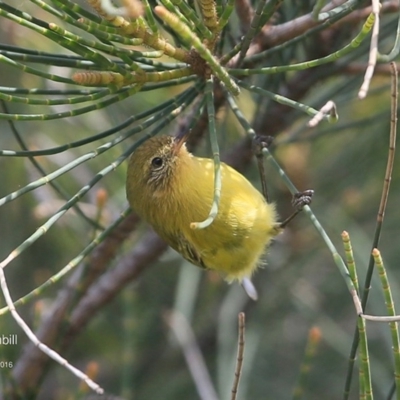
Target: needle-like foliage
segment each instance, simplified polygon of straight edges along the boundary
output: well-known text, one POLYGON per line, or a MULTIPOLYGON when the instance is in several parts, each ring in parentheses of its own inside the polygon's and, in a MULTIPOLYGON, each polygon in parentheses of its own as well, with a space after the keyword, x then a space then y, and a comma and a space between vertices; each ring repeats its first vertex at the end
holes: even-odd
POLYGON ((397 82, 390 91, 390 63, 399 54, 399 3, 374 0, 371 6, 362 1, 200 0, 127 0, 27 0, 22 2, 0 1, 0 164, 2 175, 0 190, 0 280, 3 296, 0 301, 0 391, 6 399, 82 398, 88 390, 128 399, 210 398, 229 399, 287 398, 328 399, 358 393, 360 398, 391 398, 394 392, 400 400, 397 322, 390 320, 390 330, 364 320, 364 314, 385 315, 384 301, 393 319, 399 276, 390 273, 392 292, 377 252, 365 266, 371 249, 378 246, 387 205, 387 248, 380 250, 387 255, 386 269, 398 259, 399 214, 388 196, 391 178, 393 192, 400 194, 400 174, 393 168, 397 103, 397 82), (314 203, 272 244, 267 266, 256 273, 255 284, 261 295, 258 303, 250 303, 238 285, 227 286, 217 274, 176 268, 182 260, 127 208, 124 185, 127 157, 148 138, 159 134, 186 135, 189 151, 214 159, 214 197, 207 220, 192 222, 192 229, 203 229, 214 222, 224 187, 220 171, 220 159, 244 173, 274 202, 282 219, 291 212, 290 197, 300 190, 315 189, 314 203), (339 234, 345 229, 351 232, 354 253, 346 265, 339 249, 339 234), (253 152, 256 138, 268 135, 270 146, 259 151, 258 162, 267 181, 260 183, 253 152), (384 288, 384 300, 371 287, 375 262, 384 288), (383 179, 385 202, 374 234, 373 225, 383 179), (310 337, 303 362, 301 356, 307 335, 312 326, 319 340, 310 337), (352 371, 357 366, 361 374, 358 388, 352 371), (384 172, 389 142, 390 174, 384 172), (394 346, 394 366, 386 361, 394 346), (361 362, 355 363, 360 338, 361 362), (244 342, 244 315, 246 310, 246 346, 244 342), (366 311, 369 293, 372 310, 366 311), (54 368, 51 357, 63 367, 54 368), (239 347, 236 325, 239 314, 239 347), (16 336, 18 344, 8 344, 16 336))

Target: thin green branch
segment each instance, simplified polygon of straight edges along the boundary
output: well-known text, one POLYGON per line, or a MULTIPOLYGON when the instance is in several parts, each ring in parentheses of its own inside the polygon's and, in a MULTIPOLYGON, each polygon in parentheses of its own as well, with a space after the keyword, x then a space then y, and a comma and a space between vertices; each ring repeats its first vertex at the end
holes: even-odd
POLYGON ((143 84, 153 82, 169 81, 187 76, 193 76, 194 74, 193 70, 189 66, 184 68, 164 71, 150 72, 146 72, 142 70, 137 73, 135 72, 124 76, 117 73, 103 71, 79 72, 73 74, 72 79, 81 85, 94 86, 100 86, 115 85, 119 88, 122 86, 134 84, 143 84))
MULTIPOLYGON (((25 54, 21 52, 17 53, 18 52, 0 50, 0 54, 14 61, 23 62, 35 63, 44 65, 86 69, 89 70, 94 69, 98 70, 102 68, 102 67, 92 62, 79 57, 64 56, 59 54, 41 55, 25 54)), ((124 63, 121 61, 116 61, 117 64, 121 65, 124 63)), ((7 46, 5 45, 0 45, 0 48, 7 46)))
POLYGON ((229 21, 231 15, 234 9, 235 4, 235 0, 228 0, 225 6, 224 7, 223 12, 219 19, 218 26, 218 31, 222 31, 229 21))
POLYGON ((203 60, 205 60, 212 70, 216 77, 222 81, 226 85, 227 89, 235 95, 239 95, 240 90, 236 84, 231 78, 227 72, 215 58, 212 54, 203 44, 197 36, 173 14, 163 7, 157 6, 155 9, 155 13, 166 23, 186 42, 195 48, 203 60))
POLYGON ((348 267, 350 276, 357 292, 358 294, 359 292, 359 286, 358 275, 356 269, 353 251, 349 235, 346 231, 342 232, 342 240, 345 252, 346 259, 346 263, 348 267))
POLYGON ((398 20, 395 43, 393 47, 389 54, 382 54, 378 53, 378 62, 385 63, 391 62, 392 61, 399 55, 400 49, 400 8, 399 6, 398 13, 398 20))
POLYGON ((354 0, 347 2, 352 4, 347 7, 342 9, 336 14, 319 25, 313 28, 307 30, 303 33, 293 38, 294 39, 287 40, 283 43, 275 46, 252 56, 248 57, 244 60, 244 64, 253 64, 270 58, 273 54, 277 53, 281 53, 285 50, 291 48, 296 44, 303 41, 319 32, 328 28, 341 19, 352 12, 357 6, 360 0, 354 0))
MULTIPOLYGON (((86 59, 82 57, 56 53, 50 53, 39 51, 34 51, 25 48, 4 44, 0 44, 0 54, 13 60, 27 62, 69 67, 71 68, 92 69, 101 70, 102 68, 107 70, 107 68, 86 59)), ((141 54, 141 57, 132 57, 140 66, 143 70, 150 69, 151 71, 158 70, 162 70, 179 69, 187 66, 187 64, 178 62, 172 63, 156 61, 146 57, 150 55, 154 55, 157 52, 137 52, 137 54, 141 54)), ((120 60, 113 60, 118 65, 123 66, 127 63, 131 66, 132 60, 128 58, 128 62, 120 60)), ((119 54, 120 58, 127 55, 119 54)))
MULTIPOLYGON (((85 88, 79 89, 67 89, 69 90, 61 89, 52 89, 32 88, 30 89, 26 88, 10 87, 0 86, 0 92, 7 94, 22 95, 32 96, 35 95, 43 96, 68 95, 94 95, 99 92, 105 89, 102 88, 100 89, 89 89, 85 88)), ((123 88, 119 90, 123 90, 127 88, 123 88)))
POLYGON ((343 16, 341 15, 346 14, 354 10, 354 8, 358 6, 360 2, 359 0, 349 0, 344 3, 328 11, 320 13, 318 17, 318 21, 332 20, 333 19, 338 16, 343 16))
MULTIPOLYGON (((174 14, 180 19, 182 23, 186 24, 189 28, 193 30, 197 29, 193 20, 189 19, 182 13, 178 7, 173 4, 170 0, 161 0, 162 5, 170 12, 174 14)), ((197 18, 197 15, 195 15, 195 18, 197 18)), ((186 5, 185 3, 186 7, 190 7, 186 5)))
MULTIPOLYGON (((114 96, 104 101, 84 107, 69 111, 61 112, 50 114, 8 114, 0 113, 0 119, 21 121, 40 120, 40 121, 49 120, 59 119, 69 117, 73 117, 84 114, 91 111, 98 110, 120 101, 136 93, 140 90, 140 85, 135 86, 126 88, 114 96)), ((118 92, 118 87, 114 86, 112 89, 116 92, 118 92)))
MULTIPOLYGON (((13 121, 8 121, 11 130, 16 140, 23 151, 29 153, 28 148, 22 136, 17 129, 13 121)), ((101 228, 101 225, 97 222, 88 217, 81 209, 78 205, 75 205, 74 208, 78 215, 79 215, 87 222, 92 226, 96 228, 101 228)), ((46 171, 42 167, 36 159, 30 153, 28 156, 29 160, 36 170, 44 177, 47 175, 46 171)), ((51 187, 66 200, 70 197, 69 196, 62 186, 55 182, 49 182, 51 187)), ((1 104, 5 112, 8 113, 9 111, 6 103, 1 99, 1 104)))
MULTIPOLYGON (((348 270, 343 260, 334 245, 318 220, 311 210, 309 206, 304 206, 303 211, 309 218, 331 253, 333 259, 346 284, 351 295, 357 311, 360 314, 362 310, 359 301, 355 288, 350 278, 348 270)), ((299 192, 286 174, 269 151, 268 148, 263 148, 262 151, 267 161, 270 162, 281 178, 283 182, 293 195, 299 192)), ((246 132, 250 137, 254 139, 256 135, 255 131, 251 126, 238 107, 231 107, 232 110, 235 116, 246 132)), ((232 96, 228 96, 228 101, 230 105, 234 102, 232 96)))
MULTIPOLYGON (((115 168, 124 160, 139 146, 150 136, 157 134, 166 124, 177 116, 181 110, 191 103, 197 94, 201 87, 197 86, 195 88, 191 88, 171 102, 171 106, 166 108, 161 112, 152 116, 153 122, 161 121, 152 132, 136 142, 113 163, 115 168)), ((34 290, 15 302, 15 306, 25 304, 43 292, 48 287, 57 282, 66 274, 80 263, 110 232, 127 214, 129 210, 126 210, 123 215, 104 231, 94 240, 77 256, 72 260, 60 271, 34 290)), ((4 266, 24 250, 28 246, 38 239, 33 234, 29 239, 11 253, 9 257, 3 261, 4 266), (25 248, 20 247, 26 242, 25 248)), ((137 132, 142 131, 150 125, 143 124, 129 132, 129 136, 137 132)), ((0 309, 0 316, 8 311, 7 307, 0 309)), ((104 174, 108 167, 98 173, 97 176, 104 174)), ((96 177, 88 183, 91 188, 96 177)), ((63 208, 66 208, 70 201, 65 204, 63 208)), ((49 229, 50 225, 45 228, 49 229)))
MULTIPOLYGON (((350 238, 347 232, 342 232, 342 240, 344 247, 346 258, 346 262, 349 270, 350 276, 356 289, 357 293, 359 293, 358 275, 357 274, 350 238)), ((360 399, 365 399, 366 386, 365 375, 365 370, 363 367, 364 364, 362 364, 359 369, 359 391, 360 399)), ((358 334, 360 331, 360 326, 358 326, 358 334)), ((359 320, 356 322, 361 325, 359 320)))
MULTIPOLYGON (((261 95, 266 96, 271 99, 280 104, 286 105, 293 108, 303 112, 310 116, 314 116, 318 114, 318 110, 311 107, 295 101, 280 95, 271 92, 256 86, 247 84, 243 81, 238 81, 239 86, 250 91, 261 95)), ((329 120, 329 116, 326 116, 323 118, 329 120)))
POLYGON ((322 9, 325 5, 327 1, 328 0, 316 0, 315 4, 312 11, 312 16, 314 20, 318 21, 319 17, 319 15, 322 9))
POLYGON ((4 101, 16 103, 20 103, 34 105, 45 105, 49 106, 67 104, 75 104, 92 101, 98 100, 106 96, 115 92, 115 88, 108 88, 100 90, 94 93, 81 96, 73 97, 63 97, 56 99, 48 99, 50 98, 42 99, 34 99, 30 97, 21 97, 13 95, 2 93, 0 88, 0 99, 4 101))
POLYGON ((16 199, 24 194, 43 186, 73 169, 85 162, 98 156, 121 142, 126 139, 126 135, 117 138, 107 143, 84 155, 77 158, 73 161, 60 168, 53 172, 41 178, 31 182, 25 186, 21 188, 16 191, 9 194, 0 199, 0 206, 10 202, 16 199))
POLYGON ((82 16, 92 22, 103 25, 103 29, 111 28, 107 20, 105 20, 98 15, 89 11, 78 4, 70 0, 50 0, 66 12, 75 13, 82 16))
POLYGON ((24 72, 44 78, 52 81, 70 84, 74 84, 75 82, 68 78, 63 77, 58 75, 52 74, 47 73, 33 68, 17 62, 1 54, 0 55, 0 63, 2 63, 7 64, 20 70, 24 72))
MULTIPOLYGON (((245 57, 251 43, 254 38, 261 28, 260 23, 261 15, 263 12, 267 0, 259 0, 252 20, 250 28, 247 32, 243 40, 241 40, 241 47, 238 60, 236 66, 240 66, 242 62, 245 57)), ((272 0, 269 4, 276 2, 278 0, 272 0)))
POLYGON ((64 4, 58 4, 59 8, 65 12, 62 12, 58 9, 54 8, 40 0, 30 0, 36 4, 44 10, 69 23, 70 24, 90 33, 102 40, 109 41, 113 41, 133 46, 142 44, 142 39, 134 38, 127 38, 120 35, 119 36, 117 32, 115 33, 104 32, 103 30, 94 28, 95 23, 94 22, 90 25, 85 24, 79 21, 76 14, 72 12, 73 16, 69 15, 71 10, 64 4))
POLYGON ((208 217, 203 222, 192 222, 189 226, 193 229, 203 229, 212 224, 218 213, 218 211, 221 193, 222 180, 221 175, 221 168, 219 150, 216 128, 215 119, 214 96, 214 86, 213 79, 209 78, 206 83, 205 93, 208 118, 208 125, 213 156, 214 164, 214 193, 213 200, 208 217))
MULTIPOLYGON (((46 281, 24 296, 13 302, 15 307, 27 304, 44 293, 47 288, 57 283, 68 273, 80 264, 86 256, 90 254, 113 230, 117 226, 125 219, 130 212, 130 209, 126 209, 117 219, 98 235, 74 258, 64 267, 58 272, 46 281)), ((5 314, 10 311, 8 307, 4 307, 0 309, 0 316, 5 314)))
POLYGON ((257 34, 261 31, 264 26, 271 18, 281 5, 283 1, 284 0, 272 0, 268 1, 261 15, 259 25, 257 29, 257 34))
MULTIPOLYGON (((395 317, 396 315, 395 307, 390 288, 390 285, 387 277, 386 272, 381 255, 378 249, 374 249, 372 253, 378 272, 381 282, 382 288, 384 293, 385 301, 386 306, 388 315, 395 317)), ((396 399, 400 400, 400 346, 398 328, 398 322, 390 322, 389 324, 391 333, 393 353, 394 357, 394 374, 396 389, 396 399)))
POLYGON ((159 31, 157 23, 152 11, 151 7, 148 1, 149 0, 142 0, 143 6, 145 13, 145 18, 148 25, 153 34, 158 35, 159 31))
POLYGON ((235 69, 233 68, 228 70, 231 75, 248 76, 258 74, 273 74, 282 72, 297 71, 304 70, 328 63, 333 62, 349 53, 359 46, 363 40, 367 37, 372 27, 376 17, 371 13, 364 24, 360 32, 348 45, 337 51, 325 57, 300 63, 293 64, 289 65, 260 68, 249 68, 245 69, 239 68, 235 69))
POLYGON ((361 316, 357 317, 358 324, 358 328, 360 340, 360 380, 363 380, 360 383, 360 390, 362 390, 362 393, 360 393, 360 399, 364 398, 367 400, 373 400, 373 394, 371 380, 371 376, 369 356, 367 337, 366 330, 366 325, 365 321, 361 316))
POLYGON ((77 158, 73 161, 67 164, 53 172, 35 181, 30 182, 30 183, 14 192, 11 193, 0 199, 0 206, 12 201, 24 194, 44 185, 50 182, 87 161, 94 158, 120 143, 129 137, 146 129, 163 118, 167 118, 174 110, 178 108, 180 103, 185 105, 185 101, 189 101, 194 98, 197 92, 193 87, 186 92, 185 96, 181 96, 177 105, 177 101, 172 102, 170 106, 164 109, 157 114, 153 115, 141 124, 133 128, 123 135, 120 136, 113 140, 98 147, 94 150, 77 158))
MULTIPOLYGON (((377 218, 372 246, 371 254, 366 275, 362 294, 361 303, 362 310, 365 312, 370 290, 375 261, 372 255, 372 250, 379 247, 380 236, 383 223, 392 175, 395 152, 397 125, 398 90, 398 80, 396 64, 391 62, 392 72, 391 95, 391 121, 389 139, 388 157, 382 192, 381 199, 378 211, 377 218)), ((354 334, 354 335, 349 357, 348 366, 343 399, 347 400, 349 396, 352 379, 353 368, 359 340, 359 333, 357 327, 354 334)))
MULTIPOLYGON (((96 148, 96 149, 77 158, 73 161, 67 164, 42 178, 38 179, 0 199, 0 207, 5 204, 16 199, 26 193, 45 185, 81 164, 98 156, 113 147, 125 140, 127 138, 135 134, 143 131, 161 119, 168 117, 173 110, 177 108, 176 100, 170 106, 161 111, 157 114, 153 115, 141 124, 136 126, 126 133, 96 148)), ((181 101, 195 97, 196 90, 191 87, 185 95, 180 98, 181 101)), ((29 155, 33 156, 31 151, 29 155)))
MULTIPOLYGON (((372 400, 372 394, 371 375, 367 341, 365 321, 362 316, 358 316, 357 323, 360 340, 360 381, 359 383, 360 399, 365 399, 372 400)), ((359 293, 358 279, 352 247, 349 235, 347 232, 342 232, 342 239, 345 251, 347 264, 349 270, 350 276, 355 288, 359 293)))
MULTIPOLYGON (((240 40, 231 50, 223 55, 220 59, 221 66, 222 65, 226 65, 232 58, 238 54, 242 46, 242 42, 240 40)), ((231 70, 230 68, 229 70, 231 70)))
POLYGON ((201 14, 202 14, 203 20, 204 25, 212 32, 213 32, 213 36, 214 38, 214 33, 216 33, 218 29, 218 19, 217 15, 216 4, 214 0, 198 0, 197 2, 199 6, 201 14))
MULTIPOLYGON (((100 171, 83 187, 60 208, 42 225, 29 237, 10 253, 0 264, 0 269, 4 268, 41 237, 75 204, 96 184, 108 174, 113 171, 127 159, 134 149, 149 137, 153 136, 163 129, 171 121, 178 116, 180 112, 188 106, 193 100, 197 94, 200 87, 192 88, 191 94, 185 101, 177 105, 176 108, 161 118, 161 122, 149 133, 135 143, 119 156, 116 160, 100 171)), ((128 134, 120 137, 75 160, 62 168, 59 169, 52 174, 50 174, 45 178, 54 179, 55 174, 59 175, 87 160, 93 158, 106 151, 110 148, 121 142, 134 133, 132 131, 128 134)), ((11 195, 7 195, 4 199, 8 201, 16 198, 11 195)), ((31 188, 32 182, 19 191, 21 191, 27 188, 31 188)), ((40 181, 41 185, 46 184, 43 177, 40 181)), ((37 180, 34 185, 39 185, 37 180)), ((142 131, 143 129, 137 130, 142 131)))
MULTIPOLYGON (((169 107, 180 102, 185 100, 186 96, 190 95, 192 88, 189 88, 184 92, 173 98, 157 106, 135 115, 133 115, 120 124, 117 125, 112 128, 98 134, 90 136, 90 137, 73 142, 68 143, 64 145, 46 149, 25 151, 4 150, 0 150, 0 156, 13 157, 30 157, 52 155, 63 152, 69 149, 80 147, 85 145, 107 137, 124 129, 135 122, 148 116, 155 114, 154 118, 160 118, 163 114, 156 114, 160 110, 166 109, 166 113, 171 111, 169 107)), ((132 131, 130 131, 131 135, 132 131)))
MULTIPOLYGON (((53 23, 49 23, 49 29, 57 33, 61 37, 58 40, 53 38, 53 40, 68 49, 92 61, 97 65, 107 66, 107 70, 116 72, 126 76, 130 71, 118 65, 96 51, 91 50, 91 48, 95 49, 110 55, 122 57, 124 55, 129 57, 142 56, 142 53, 131 50, 102 43, 94 40, 90 41, 85 39, 68 31, 53 23), (81 46, 77 46, 78 43, 81 46)), ((161 56, 162 52, 156 51, 153 55, 156 59, 161 56)), ((135 70, 139 69, 139 66, 132 60, 129 66, 131 67, 136 64, 135 70)), ((148 57, 151 57, 153 53, 148 53, 148 57)), ((46 36, 52 37, 53 36, 43 33, 46 36)))
POLYGON ((10 19, 19 24, 24 26, 24 20, 28 21, 35 25, 45 28, 48 26, 47 22, 39 19, 32 16, 26 12, 23 12, 7 4, 0 0, 0 15, 10 19))
MULTIPOLYGON (((194 24, 195 29, 200 33, 203 38, 210 39, 212 38, 212 33, 204 24, 200 19, 195 12, 185 1, 181 0, 171 0, 171 3, 174 4, 191 23, 194 24)), ((184 21, 181 22, 184 23, 184 21)))
MULTIPOLYGON (((79 23, 85 26, 84 28, 82 25, 82 29, 93 34, 98 37, 98 32, 108 33, 112 35, 116 35, 121 38, 124 38, 124 36, 120 35, 120 30, 112 25, 108 26, 106 20, 101 20, 101 22, 99 23, 93 21, 83 17, 82 17, 78 19, 79 23)), ((68 8, 69 7, 63 4, 64 5, 60 5, 60 8, 67 12, 68 8)), ((139 38, 134 38, 132 39, 136 40, 139 38)))
POLYGON ((99 46, 104 52, 112 54, 125 53, 129 55, 134 55, 134 52, 130 50, 120 49, 116 52, 117 47, 100 44, 100 42, 90 41, 86 41, 76 35, 70 34, 53 24, 48 24, 45 28, 13 14, 5 12, 0 8, 0 16, 3 16, 42 35, 55 42, 61 46, 88 59, 101 66, 107 67, 108 70, 116 71, 122 74, 130 73, 98 52, 92 50, 85 46, 99 46), (49 29, 46 28, 50 26, 60 33, 56 33, 49 29), (79 44, 81 43, 85 43, 85 45, 79 44), (65 33, 66 36, 61 35, 65 33))

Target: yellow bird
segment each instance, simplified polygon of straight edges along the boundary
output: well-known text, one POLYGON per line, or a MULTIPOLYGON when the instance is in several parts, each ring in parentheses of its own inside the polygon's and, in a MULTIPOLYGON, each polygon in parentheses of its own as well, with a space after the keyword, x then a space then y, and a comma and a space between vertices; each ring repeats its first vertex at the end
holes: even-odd
POLYGON ((191 223, 205 220, 208 216, 213 200, 214 176, 214 164, 212 159, 196 157, 187 151, 184 138, 175 138, 168 136, 150 138, 131 155, 128 168, 126 188, 128 201, 135 212, 152 226, 157 233, 174 249, 196 266, 221 272, 228 282, 240 281, 251 298, 256 299, 257 293, 249 278, 260 264, 260 259, 272 238, 281 232, 281 224, 277 222, 277 216, 274 205, 267 203, 262 194, 242 175, 226 164, 221 163, 222 187, 218 213, 212 224, 203 229, 191 229, 191 223))

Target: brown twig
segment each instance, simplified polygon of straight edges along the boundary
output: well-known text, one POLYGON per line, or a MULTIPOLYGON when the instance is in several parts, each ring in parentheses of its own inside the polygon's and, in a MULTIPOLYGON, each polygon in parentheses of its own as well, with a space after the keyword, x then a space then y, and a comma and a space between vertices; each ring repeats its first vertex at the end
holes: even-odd
POLYGON ((253 18, 254 14, 254 10, 249 0, 236 0, 235 3, 236 14, 237 14, 239 20, 241 32, 243 36, 250 28, 251 22, 253 18))
POLYGON ((387 163, 380 205, 378 211, 377 222, 381 224, 383 223, 384 216, 386 208, 389 192, 393 169, 395 154, 397 125, 398 89, 398 71, 395 63, 393 61, 390 65, 392 72, 391 105, 391 121, 390 130, 389 147, 387 163))
POLYGON ((122 245, 136 228, 140 220, 136 214, 131 213, 121 223, 96 249, 92 253, 87 263, 84 279, 80 284, 79 290, 82 293, 86 292, 87 288, 108 268, 111 260, 113 260, 122 245))
POLYGON ((231 392, 231 400, 236 400, 237 396, 238 389, 242 368, 244 356, 245 338, 245 315, 243 311, 238 314, 238 341, 237 356, 237 360, 235 369, 234 380, 231 392))
POLYGON ((102 275, 89 289, 87 293, 78 304, 74 310, 69 320, 69 325, 63 341, 63 347, 67 347, 76 336, 93 317, 99 309, 110 302, 123 288, 140 276, 144 269, 157 259, 168 247, 164 241, 153 231, 149 229, 142 238, 131 251, 123 256, 118 262, 116 267, 102 275))
MULTIPOLYGON (((83 295, 90 286, 97 278, 108 266, 121 246, 137 225, 138 217, 131 213, 95 250, 88 261, 78 267, 60 291, 48 316, 42 323, 36 334, 39 340, 50 346, 57 348, 61 327, 64 323, 69 310, 75 300, 83 295)), ((28 343, 25 347, 23 352, 13 368, 12 375, 15 382, 21 391, 28 392, 36 390, 49 361, 48 357, 39 351, 32 343, 28 343)))
MULTIPOLYGON (((271 26, 267 25, 253 41, 246 54, 247 57, 281 44, 296 37, 317 26, 322 24, 323 21, 317 21, 313 18, 312 13, 309 13, 282 24, 271 26)), ((372 11, 372 5, 359 10, 356 10, 333 24, 330 29, 336 29, 344 25, 348 26, 353 25, 367 18, 372 11)), ((380 14, 389 14, 399 11, 399 5, 397 1, 389 1, 382 4, 380 14)), ((327 11, 337 6, 337 2, 329 2, 322 11, 327 11)), ((238 55, 228 62, 228 66, 236 65, 238 55)), ((250 66, 245 61, 246 67, 250 66)))

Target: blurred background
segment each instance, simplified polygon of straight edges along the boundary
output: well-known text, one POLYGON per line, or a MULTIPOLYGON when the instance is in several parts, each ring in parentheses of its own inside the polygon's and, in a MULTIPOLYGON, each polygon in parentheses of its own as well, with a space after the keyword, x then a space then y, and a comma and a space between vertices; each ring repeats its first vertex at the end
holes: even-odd
MULTIPOLYGON (((300 214, 268 249, 264 264, 253 277, 260 299, 253 303, 238 284, 229 285, 217 273, 204 271, 192 266, 158 240, 147 225, 130 213, 77 267, 17 310, 34 332, 72 364, 92 376, 115 399, 230 399, 234 377, 238 336, 238 312, 246 314, 245 354, 238 399, 339 399, 343 394, 350 351, 357 320, 352 299, 327 247, 305 214, 300 214), (301 394, 295 394, 311 329, 317 342, 306 379, 301 385, 301 394), (210 376, 194 378, 192 373, 203 366, 210 376)), ((360 284, 364 282, 371 252, 389 148, 390 118, 390 65, 378 64, 367 98, 360 101, 357 96, 367 66, 370 35, 356 49, 337 61, 315 68, 249 78, 248 82, 319 110, 329 99, 335 102, 340 120, 334 125, 324 121, 314 128, 308 128, 309 115, 243 89, 235 101, 258 133, 274 136, 271 152, 298 190, 313 189, 315 193, 311 208, 339 252, 344 257, 341 234, 345 229, 351 237, 360 284)), ((54 182, 62 189, 63 195, 41 179, 90 153, 117 137, 120 132, 73 148, 34 157, 44 172, 40 172, 29 156, 0 156, 1 183, 0 195, 2 199, 39 180, 39 184, 22 195, 2 202, 0 209, 0 258, 4 260, 75 195, 138 140, 133 136, 65 171, 54 182)), ((128 206, 125 193, 126 161, 92 186, 78 202, 79 210, 71 208, 35 242, 17 251, 17 257, 4 269, 12 297, 15 301, 43 284, 76 258, 99 233, 116 221, 128 206)), ((193 83, 142 91, 101 109, 62 119, 26 120, 16 117, 11 126, 5 114, 55 114, 77 108, 70 105, 33 105, 4 100, 0 128, 0 150, 22 151, 21 142, 31 151, 54 148, 99 134, 178 95, 193 83)), ((30 368, 37 354, 8 312, 0 316, 0 335, 18 335, 18 345, 0 345, 0 362, 12 362, 13 368, 0 368, 0 384, 4 398, 65 399, 89 398, 91 392, 64 368, 44 357, 36 359, 37 373, 30 368)), ((62 98, 68 90, 85 88, 47 79, 5 62, 17 48, 60 55, 72 54, 54 41, 5 16, 11 6, 42 21, 64 23, 32 1, 0 2, 0 92, 22 96, 17 89, 57 90, 62 98)), ((258 66, 288 65, 325 56, 347 45, 359 32, 370 10, 365 3, 353 1, 355 9, 336 24, 307 36, 311 26, 303 29, 301 40, 272 53, 258 66)), ((400 304, 399 225, 400 167, 396 158, 379 248, 383 256, 396 306, 400 304)), ((247 135, 225 102, 217 108, 217 130, 222 159, 235 162, 256 187, 261 188, 256 159, 249 156, 247 135)), ((387 399, 394 380, 394 363, 389 325, 367 322, 373 388, 377 399, 387 399)), ((291 194, 276 171, 266 163, 268 190, 282 220, 291 213, 291 194)), ((383 1, 381 19, 379 51, 388 54, 395 40, 398 5, 383 1)), ((266 26, 280 25, 310 14, 315 2, 290 0, 281 3, 266 26)), ((366 313, 386 316, 385 302, 378 277, 374 272, 366 313)), ((70 78, 75 68, 14 57, 17 62, 45 72, 70 78)), ((241 38, 242 21, 234 10, 222 54, 241 38)), ((193 105, 159 132, 173 134, 188 122, 193 105)), ((207 132, 192 146, 196 155, 211 156, 207 132)), ((358 398, 358 360, 356 363, 350 398, 358 398)), ((46 1, 57 10, 70 2, 46 1)), ((93 12, 87 2, 73 2, 93 12)), ((5 307, 4 298, 0 296, 0 306, 5 307)))

